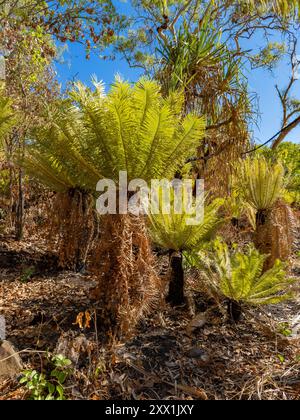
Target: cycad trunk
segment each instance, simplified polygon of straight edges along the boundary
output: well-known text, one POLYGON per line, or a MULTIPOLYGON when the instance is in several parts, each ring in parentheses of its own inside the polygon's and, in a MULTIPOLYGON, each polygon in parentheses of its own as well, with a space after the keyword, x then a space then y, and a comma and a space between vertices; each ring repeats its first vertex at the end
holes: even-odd
POLYGON ((234 323, 238 323, 240 321, 242 313, 242 307, 240 303, 234 300, 229 300, 227 306, 228 304, 228 312, 229 320, 234 323))
POLYGON ((257 213, 255 243, 260 252, 269 256, 266 261, 264 268, 266 270, 272 268, 276 260, 279 259, 285 262, 290 257, 293 249, 294 241, 295 220, 292 209, 283 201, 279 200, 272 210, 257 213))
POLYGON ((94 201, 92 196, 86 192, 80 191, 77 189, 73 189, 63 194, 57 194, 53 206, 52 212, 54 215, 53 222, 50 227, 50 235, 54 234, 53 238, 58 237, 58 245, 56 242, 54 247, 57 247, 59 256, 59 264, 61 268, 77 271, 82 271, 85 267, 88 254, 92 241, 94 233, 94 201))
POLYGON ((145 312, 150 309, 158 296, 160 286, 158 277, 154 269, 154 262, 146 230, 144 219, 130 215, 107 215, 101 219, 101 237, 93 258, 97 261, 95 268, 98 272, 99 283, 92 296, 99 301, 99 321, 102 327, 113 336, 120 338, 129 335, 145 312))
POLYGON ((183 256, 181 251, 175 251, 171 250, 169 254, 170 262, 170 277, 169 290, 167 298, 167 302, 171 304, 171 306, 179 306, 185 304, 184 285, 184 279, 183 260, 183 256))

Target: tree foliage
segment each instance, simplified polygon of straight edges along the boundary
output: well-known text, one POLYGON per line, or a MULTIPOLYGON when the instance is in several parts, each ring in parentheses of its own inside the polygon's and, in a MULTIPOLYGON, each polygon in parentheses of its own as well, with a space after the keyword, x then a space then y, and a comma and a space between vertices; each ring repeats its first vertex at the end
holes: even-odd
POLYGON ((14 115, 11 106, 11 101, 8 99, 2 96, 0 96, 0 148, 3 147, 4 138, 8 133, 13 124, 14 120, 14 115))
POLYGON ((123 15, 118 13, 112 1, 107 0, 18 0, 16 1, 0 1, 0 25, 2 28, 8 26, 15 30, 21 27, 24 31, 34 32, 39 29, 61 42, 79 42, 85 45, 88 55, 93 48, 103 48, 107 46, 114 40, 116 31, 125 25, 126 19, 123 15))

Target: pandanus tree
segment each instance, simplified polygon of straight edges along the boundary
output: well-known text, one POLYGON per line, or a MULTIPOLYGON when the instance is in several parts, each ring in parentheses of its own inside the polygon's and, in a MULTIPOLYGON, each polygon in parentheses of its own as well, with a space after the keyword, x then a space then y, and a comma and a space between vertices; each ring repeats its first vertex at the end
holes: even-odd
MULTIPOLYGON (((221 223, 219 215, 219 210, 224 201, 218 199, 205 206, 204 211, 204 217, 196 224, 190 224, 191 215, 184 211, 180 215, 175 211, 175 207, 171 206, 171 210, 168 214, 164 214, 162 207, 159 214, 151 214, 149 218, 150 222, 150 230, 153 241, 162 248, 167 249, 169 253, 170 269, 170 279, 167 300, 172 306, 179 306, 185 304, 185 294, 184 290, 185 284, 185 280, 183 264, 184 252, 200 250, 203 245, 211 240, 219 227, 221 223)), ((191 216, 195 217, 195 214, 191 216)))
MULTIPOLYGON (((33 160, 31 174, 37 171, 47 184, 49 167, 58 171, 60 177, 55 176, 52 180, 65 191, 78 186, 95 190, 98 181, 106 178, 115 182, 117 193, 119 192, 119 173, 126 171, 128 182, 139 178, 150 184, 152 179, 173 178, 176 171, 197 146, 205 130, 205 119, 190 114, 183 118, 181 113, 182 101, 179 95, 174 94, 167 98, 161 96, 159 84, 144 78, 133 86, 117 79, 106 95, 98 82, 95 89, 90 89, 80 83, 71 94, 72 106, 65 110, 62 117, 55 119, 55 123, 36 137, 38 154, 31 154, 27 159, 27 164, 33 160), (51 150, 50 154, 45 154, 45 150, 51 150), (46 168, 39 171, 38 166, 46 168)), ((124 334, 134 326, 143 311, 153 299, 157 291, 158 281, 153 265, 151 249, 146 230, 144 217, 118 213, 101 216, 101 237, 94 258, 98 261, 99 284, 94 294, 101 302, 101 309, 103 324, 117 334, 124 334)))

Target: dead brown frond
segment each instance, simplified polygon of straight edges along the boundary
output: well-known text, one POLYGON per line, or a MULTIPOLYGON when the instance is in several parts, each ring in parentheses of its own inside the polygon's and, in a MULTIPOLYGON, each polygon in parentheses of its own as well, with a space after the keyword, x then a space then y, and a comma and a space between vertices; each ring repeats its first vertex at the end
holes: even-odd
POLYGON ((125 336, 129 334, 138 322, 150 309, 159 296, 160 282, 155 270, 153 257, 146 231, 144 220, 130 215, 109 215, 102 218, 102 234, 93 258, 96 262, 99 283, 93 295, 99 302, 99 316, 106 330, 115 336, 125 336))
POLYGON ((89 194, 76 189, 72 189, 65 193, 57 193, 53 201, 50 217, 53 217, 49 226, 49 239, 52 239, 52 247, 57 250, 59 257, 59 264, 62 268, 79 271, 84 268, 94 235, 95 227, 95 212, 93 208, 93 197, 89 194))

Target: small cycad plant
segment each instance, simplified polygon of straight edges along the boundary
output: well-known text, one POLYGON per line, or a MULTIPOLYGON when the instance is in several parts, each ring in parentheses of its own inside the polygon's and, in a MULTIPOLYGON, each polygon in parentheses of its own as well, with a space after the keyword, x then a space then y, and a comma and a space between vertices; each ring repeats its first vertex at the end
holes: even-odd
POLYGON ((264 224, 266 221, 268 211, 272 209, 278 199, 281 197, 284 190, 284 169, 281 163, 274 163, 261 156, 258 156, 254 158, 248 158, 239 162, 235 175, 233 178, 233 188, 238 194, 240 198, 245 203, 249 205, 255 209, 256 213, 257 224, 264 224))
POLYGON ((161 206, 159 214, 150 214, 149 219, 149 227, 151 236, 154 243, 164 249, 167 249, 169 253, 170 275, 169 290, 167 300, 172 306, 179 306, 184 304, 186 300, 184 293, 185 282, 184 267, 184 253, 193 250, 199 250, 213 238, 216 232, 222 223, 219 214, 220 209, 223 204, 223 199, 217 199, 204 206, 204 218, 197 224, 189 224, 188 221, 192 216, 184 211, 180 214, 177 214, 172 203, 170 212, 165 215, 161 206))
POLYGON ((283 260, 287 260, 291 253, 294 241, 293 228, 293 221, 288 208, 286 208, 285 204, 281 205, 282 198, 285 190, 285 171, 283 165, 279 162, 275 162, 258 155, 253 158, 249 158, 240 161, 236 168, 236 171, 233 177, 233 191, 237 193, 245 208, 250 216, 251 223, 255 229, 254 241, 257 249, 264 254, 268 254, 263 268, 266 270, 272 267, 277 258, 283 260))
POLYGON ((235 247, 231 253, 227 244, 218 239, 213 244, 211 250, 205 253, 203 252, 193 256, 191 260, 200 270, 200 275, 196 287, 202 290, 204 287, 228 299, 228 312, 231 320, 238 322, 241 316, 243 305, 257 306, 259 305, 276 304, 292 297, 292 293, 287 291, 289 287, 295 280, 286 277, 285 265, 278 259, 272 268, 263 273, 264 264, 267 256, 259 253, 253 246, 249 246, 247 252, 243 253, 235 247))

